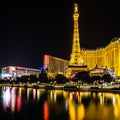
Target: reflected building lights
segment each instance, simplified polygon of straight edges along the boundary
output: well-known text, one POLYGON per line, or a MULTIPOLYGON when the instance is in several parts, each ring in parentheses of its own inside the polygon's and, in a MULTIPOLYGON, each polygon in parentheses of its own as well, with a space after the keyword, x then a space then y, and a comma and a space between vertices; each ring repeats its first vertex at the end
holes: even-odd
POLYGON ((117 104, 116 103, 116 99, 114 95, 112 99, 113 105, 117 104))
POLYGON ((79 104, 78 106, 77 113, 77 120, 83 120, 85 116, 85 109, 83 104, 79 104))
POLYGON ((30 90, 28 87, 27 92, 27 100, 29 100, 30 90))
MULTIPOLYGON (((3 112, 10 112, 14 113, 15 111, 20 112, 22 107, 23 107, 22 104, 23 92, 26 93, 27 91, 27 101, 31 101, 38 102, 42 101, 40 99, 44 100, 43 105, 42 103, 43 109, 43 113, 42 113, 44 120, 49 120, 50 116, 50 113, 55 111, 49 111, 52 109, 51 107, 59 105, 61 108, 57 108, 55 112, 59 115, 62 109, 63 110, 67 112, 65 113, 69 116, 69 120, 81 120, 88 119, 88 118, 93 120, 97 116, 96 120, 97 119, 114 119, 113 118, 117 120, 120 118, 120 96, 119 92, 118 94, 103 92, 97 92, 99 93, 91 92, 84 92, 74 91, 74 92, 58 90, 47 90, 49 91, 39 89, 27 88, 28 89, 14 87, 10 88, 8 87, 2 90, 3 112), (112 118, 109 116, 112 112, 112 118), (42 95, 44 96, 46 97, 42 97, 42 95), (47 102, 46 100, 47 98, 47 102), (60 100, 60 104, 59 103, 60 100)), ((26 100, 26 95, 24 99, 26 100)))
POLYGON ((78 103, 81 103, 81 99, 80 92, 78 92, 78 103))
POLYGON ((75 107, 71 99, 68 100, 69 108, 69 114, 70 120, 76 120, 76 116, 75 118, 76 114, 75 107))
POLYGON ((114 115, 116 119, 119 119, 120 117, 120 95, 118 94, 115 95, 116 101, 113 105, 114 109, 114 115))
POLYGON ((56 102, 57 95, 60 93, 56 91, 50 91, 50 101, 52 101, 56 102))
POLYGON ((66 103, 65 101, 66 105, 65 103, 66 107, 66 111, 69 111, 69 119, 72 120, 83 120, 85 116, 85 109, 83 104, 79 102, 78 103, 78 104, 75 103, 73 98, 75 98, 75 100, 81 101, 81 96, 79 94, 81 93, 75 92, 74 93, 72 92, 70 93, 68 98, 66 98, 66 103))
POLYGON ((7 107, 11 106, 10 105, 10 88, 5 88, 7 89, 3 90, 3 107, 5 113, 7 111, 7 107))
POLYGON ((100 98, 100 105, 104 105, 104 97, 102 96, 98 97, 100 98))
POLYGON ((20 112, 21 110, 22 101, 21 98, 21 88, 19 88, 19 92, 17 98, 17 111, 20 112))
POLYGON ((11 111, 14 112, 15 110, 15 104, 16 100, 15 102, 16 99, 15 92, 14 88, 12 88, 10 98, 11 107, 11 111))
POLYGON ((117 120, 120 118, 120 105, 116 105, 118 104, 114 105, 114 115, 116 119, 117 120))
POLYGON ((33 100, 36 100, 36 89, 33 89, 33 100))
POLYGON ((73 95, 75 99, 78 99, 78 92, 74 92, 73 95))
POLYGON ((68 110, 68 101, 66 99, 65 104, 65 108, 67 112, 68 110))
POLYGON ((57 96, 55 91, 54 94, 54 102, 56 102, 56 96, 57 96))
POLYGON ((100 93, 98 93, 98 96, 100 101, 100 105, 104 105, 104 94, 100 93))
POLYGON ((47 101, 45 101, 44 104, 44 113, 43 111, 44 120, 49 120, 49 109, 47 101))
POLYGON ((73 93, 70 93, 70 100, 73 100, 73 93))
POLYGON ((53 91, 50 91, 50 99, 52 102, 53 96, 53 91))
POLYGON ((120 108, 119 102, 117 102, 120 98, 120 96, 119 95, 115 96, 115 94, 111 93, 105 93, 91 94, 88 92, 89 93, 79 92, 80 93, 73 92, 75 93, 71 92, 67 92, 63 94, 66 99, 65 105, 66 111, 69 111, 69 116, 70 120, 83 120, 85 118, 85 114, 86 114, 85 108, 82 102, 81 103, 82 99, 82 98, 86 97, 87 99, 92 96, 93 96, 94 101, 96 99, 98 99, 100 103, 99 110, 96 105, 91 102, 88 108, 87 113, 89 113, 88 116, 91 116, 90 119, 94 119, 94 116, 98 116, 98 120, 100 117, 101 119, 104 118, 106 119, 109 118, 108 114, 113 111, 109 111, 111 110, 108 108, 113 106, 108 106, 108 104, 104 104, 104 103, 108 103, 110 101, 112 102, 114 109, 114 113, 116 117, 114 118, 118 118, 120 117, 120 113, 118 117, 118 113, 120 108), (78 104, 75 103, 75 100, 78 99, 78 104), (103 110, 103 106, 105 106, 105 107, 103 110), (103 114, 103 116, 102 116, 99 114, 103 114))
POLYGON ((37 101, 41 100, 40 99, 40 91, 41 90, 37 89, 37 101))

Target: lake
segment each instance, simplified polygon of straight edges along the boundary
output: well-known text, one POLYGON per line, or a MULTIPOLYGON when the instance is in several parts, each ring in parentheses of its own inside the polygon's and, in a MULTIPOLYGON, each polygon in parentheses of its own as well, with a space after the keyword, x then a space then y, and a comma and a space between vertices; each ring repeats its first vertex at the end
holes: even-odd
POLYGON ((34 88, 14 87, 0 87, 0 120, 26 120, 30 119, 37 120, 120 120, 120 95, 119 93, 99 92, 87 92, 73 91, 55 90, 35 89, 34 88))

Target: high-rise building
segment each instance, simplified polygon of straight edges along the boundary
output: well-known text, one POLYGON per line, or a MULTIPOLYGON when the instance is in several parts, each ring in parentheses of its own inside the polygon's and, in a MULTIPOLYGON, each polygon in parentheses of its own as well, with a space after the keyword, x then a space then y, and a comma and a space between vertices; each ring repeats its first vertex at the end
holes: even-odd
POLYGON ((44 55, 44 69, 48 74, 48 76, 53 78, 54 77, 58 74, 62 74, 65 75, 66 71, 66 66, 68 66, 69 62, 70 61, 66 60, 56 57, 48 55, 44 55))

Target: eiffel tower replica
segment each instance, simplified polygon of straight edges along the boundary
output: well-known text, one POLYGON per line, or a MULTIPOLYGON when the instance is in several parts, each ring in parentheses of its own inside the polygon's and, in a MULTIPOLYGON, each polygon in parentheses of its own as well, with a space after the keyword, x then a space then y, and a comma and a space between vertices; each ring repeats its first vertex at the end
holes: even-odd
POLYGON ((79 32, 78 17, 79 19, 78 5, 76 2, 74 5, 74 13, 73 15, 74 23, 73 38, 72 51, 70 58, 70 61, 68 67, 66 69, 66 77, 74 77, 76 73, 78 73, 80 71, 87 71, 88 69, 86 65, 84 65, 84 61, 82 56, 80 46, 79 32))

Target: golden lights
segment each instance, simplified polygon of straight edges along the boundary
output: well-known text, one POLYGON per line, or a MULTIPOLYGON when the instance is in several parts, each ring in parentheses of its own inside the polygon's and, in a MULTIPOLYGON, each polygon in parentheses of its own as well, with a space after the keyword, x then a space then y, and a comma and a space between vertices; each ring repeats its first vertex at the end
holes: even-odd
POLYGON ((120 41, 118 39, 120 39, 120 38, 117 38, 117 40, 115 41, 110 42, 110 44, 103 48, 98 49, 94 50, 89 50, 85 49, 81 51, 81 53, 83 56, 84 63, 88 66, 89 69, 93 69, 96 65, 103 67, 107 67, 106 66, 110 69, 114 70, 115 73, 119 76, 120 76, 120 41))
POLYGON ((70 63, 68 64, 73 65, 82 65, 83 63, 82 54, 81 56, 80 49, 79 34, 78 19, 79 15, 78 10, 78 4, 74 4, 74 12, 73 16, 74 20, 74 28, 73 32, 74 30, 73 34, 73 38, 72 51, 70 58, 70 63))

